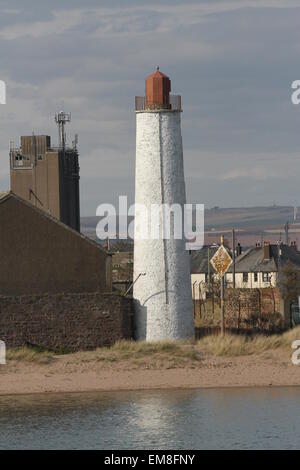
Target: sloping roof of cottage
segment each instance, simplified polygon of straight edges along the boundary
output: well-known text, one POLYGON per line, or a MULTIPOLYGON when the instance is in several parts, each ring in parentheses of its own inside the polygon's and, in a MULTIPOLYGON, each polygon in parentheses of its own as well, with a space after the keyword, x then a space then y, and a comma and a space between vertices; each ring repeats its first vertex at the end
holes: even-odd
MULTIPOLYGON (((199 250, 192 250, 190 258, 191 272, 193 274, 205 273, 208 274, 208 256, 209 256, 210 261, 216 252, 218 248, 218 246, 203 246, 203 248, 199 250)), ((210 263, 210 271, 211 273, 215 272, 213 267, 210 263)))
POLYGON ((12 198, 18 201, 27 206, 38 213, 41 217, 44 217, 57 224, 61 226, 66 230, 71 232, 75 235, 81 238, 87 242, 95 246, 100 250, 104 252, 109 256, 112 255, 106 249, 96 242, 82 233, 77 231, 73 229, 45 211, 40 209, 29 202, 18 196, 12 191, 8 191, 6 192, 0 192, 0 204, 5 203, 8 199, 12 198))
MULTIPOLYGON (((295 267, 300 269, 300 252, 289 246, 281 244, 281 245, 271 244, 269 245, 270 253, 269 259, 265 259, 264 254, 264 247, 257 247, 249 248, 236 259, 235 268, 236 272, 276 272, 281 268, 279 267, 289 262, 295 266, 295 267)), ((232 271, 231 267, 230 271, 232 271)))
MULTIPOLYGON (((247 249, 240 255, 236 258, 235 265, 235 269, 236 273, 251 272, 277 272, 280 267, 289 262, 300 269, 300 252, 294 248, 286 245, 274 245, 269 245, 270 253, 269 259, 265 259, 264 254, 264 247, 252 247, 247 249)), ((201 250, 192 251, 191 256, 191 273, 195 274, 199 273, 208 274, 208 246, 204 246, 201 250)), ((209 250, 211 259, 219 247, 212 246, 209 250)), ((210 273, 214 272, 212 265, 210 265, 210 273)), ((232 264, 228 271, 228 272, 232 272, 232 264)))

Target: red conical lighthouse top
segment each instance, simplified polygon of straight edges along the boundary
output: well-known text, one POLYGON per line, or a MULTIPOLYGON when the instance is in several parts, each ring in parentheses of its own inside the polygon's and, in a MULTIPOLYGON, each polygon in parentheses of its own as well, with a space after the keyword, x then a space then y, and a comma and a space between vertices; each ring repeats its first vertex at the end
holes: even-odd
POLYGON ((170 99, 169 95, 171 90, 171 82, 169 78, 160 71, 158 66, 156 71, 150 75, 146 78, 145 87, 145 109, 170 109, 170 99))

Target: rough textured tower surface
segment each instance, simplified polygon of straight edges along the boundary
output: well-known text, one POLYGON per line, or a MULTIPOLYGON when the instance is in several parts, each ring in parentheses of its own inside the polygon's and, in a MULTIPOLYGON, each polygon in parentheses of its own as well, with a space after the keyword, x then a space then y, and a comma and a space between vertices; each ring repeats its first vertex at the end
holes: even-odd
MULTIPOLYGON (((184 239, 176 239, 171 235, 170 239, 138 239, 139 232, 144 222, 143 215, 136 209, 135 220, 134 275, 135 282, 133 295, 135 300, 135 335, 137 339, 145 339, 149 341, 190 338, 194 336, 194 329, 190 274, 190 266, 189 253, 186 249, 184 239), (142 272, 146 275, 138 277, 142 272)), ((135 203, 146 205, 149 214, 152 204, 179 204, 182 208, 186 201, 183 164, 183 158, 180 116, 180 109, 165 108, 170 98, 161 92, 161 103, 157 102, 154 110, 147 98, 154 91, 148 88, 153 85, 162 90, 169 85, 165 78, 170 82, 166 76, 162 74, 160 85, 146 78, 146 100, 144 109, 136 111, 136 174, 135 203)), ((165 221, 161 215, 160 223, 164 225, 165 221)))

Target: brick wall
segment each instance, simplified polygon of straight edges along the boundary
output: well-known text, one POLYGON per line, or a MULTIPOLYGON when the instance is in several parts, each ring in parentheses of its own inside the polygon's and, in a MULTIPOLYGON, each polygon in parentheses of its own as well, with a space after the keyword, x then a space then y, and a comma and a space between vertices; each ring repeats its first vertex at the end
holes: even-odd
POLYGON ((118 340, 132 338, 132 318, 131 299, 112 294, 93 293, 91 294, 63 294, 7 297, 0 295, 0 339, 6 342, 7 347, 19 347, 30 344, 55 351, 69 352, 111 345, 118 340))

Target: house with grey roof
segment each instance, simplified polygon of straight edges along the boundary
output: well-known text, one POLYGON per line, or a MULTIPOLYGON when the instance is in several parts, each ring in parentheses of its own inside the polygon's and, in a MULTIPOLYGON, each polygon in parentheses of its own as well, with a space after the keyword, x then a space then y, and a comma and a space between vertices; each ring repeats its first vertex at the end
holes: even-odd
MULTIPOLYGON (((296 271, 300 270, 300 254, 294 242, 289 246, 281 244, 276 245, 266 243, 263 247, 259 246, 249 248, 238 255, 235 261, 235 284, 237 288, 257 288, 278 287, 279 273, 282 267, 288 262, 294 266, 296 271)), ((191 253, 191 280, 194 299, 205 298, 208 281, 217 276, 210 262, 210 260, 218 248, 205 246, 200 250, 191 253)), ((233 283, 233 266, 231 266, 225 276, 226 287, 232 287, 233 283)))
MULTIPOLYGON (((255 288, 278 287, 279 273, 282 267, 288 262, 292 264, 296 270, 300 270, 300 253, 294 243, 290 246, 282 244, 270 244, 266 243, 263 247, 259 246, 253 247, 246 250, 236 259, 235 266, 235 279, 236 287, 243 288, 255 288)), ((229 288, 233 281, 232 266, 226 275, 226 283, 229 288)))

